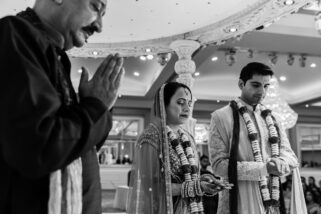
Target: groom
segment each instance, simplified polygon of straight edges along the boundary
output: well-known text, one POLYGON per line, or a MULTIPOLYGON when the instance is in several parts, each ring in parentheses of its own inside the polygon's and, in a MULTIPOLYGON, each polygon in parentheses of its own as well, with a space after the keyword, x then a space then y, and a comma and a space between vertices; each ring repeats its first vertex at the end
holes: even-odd
POLYGON ((267 93, 273 73, 270 67, 258 62, 253 62, 246 65, 241 71, 238 85, 241 91, 241 96, 232 101, 230 104, 212 113, 209 141, 210 156, 214 173, 234 184, 234 188, 229 191, 223 191, 219 198, 218 213, 223 214, 251 214, 284 213, 283 199, 280 190, 280 177, 289 173, 294 168, 298 167, 298 160, 291 148, 284 129, 275 114, 264 107, 261 103, 267 93))

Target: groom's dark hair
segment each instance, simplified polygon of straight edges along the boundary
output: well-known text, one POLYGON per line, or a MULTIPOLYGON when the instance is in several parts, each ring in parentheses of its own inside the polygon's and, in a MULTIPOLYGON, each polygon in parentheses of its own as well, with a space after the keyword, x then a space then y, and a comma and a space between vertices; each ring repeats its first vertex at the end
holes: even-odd
POLYGON ((244 83, 245 84, 247 80, 251 79, 255 74, 259 75, 268 76, 266 75, 273 76, 274 73, 270 67, 262 63, 256 62, 252 62, 248 64, 247 64, 241 71, 239 79, 241 79, 244 83))

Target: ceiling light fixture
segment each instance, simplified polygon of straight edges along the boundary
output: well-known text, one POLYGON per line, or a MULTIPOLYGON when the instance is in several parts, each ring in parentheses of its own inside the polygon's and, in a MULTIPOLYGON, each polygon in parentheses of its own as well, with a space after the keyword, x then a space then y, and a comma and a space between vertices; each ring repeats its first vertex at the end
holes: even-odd
POLYGON ((310 67, 313 68, 317 67, 316 63, 312 63, 311 62, 310 67))
POLYGON ((284 4, 289 6, 294 4, 294 0, 286 0, 284 3, 284 4))
POLYGON ((80 69, 82 68, 78 69, 78 73, 82 73, 82 69, 80 69))
POLYGON ((165 66, 169 61, 170 60, 172 55, 170 54, 172 53, 160 53, 157 55, 157 59, 158 63, 162 66, 165 66))
POLYGON ((280 78, 280 81, 284 81, 283 82, 287 80, 286 76, 280 76, 279 80, 280 78))
POLYGON ((278 55, 274 52, 272 52, 268 54, 268 56, 272 65, 276 65, 276 64, 278 60, 278 55))
POLYGON ((211 58, 211 61, 217 61, 219 59, 217 58, 219 57, 215 56, 211 58))
POLYGON ((289 54, 288 56, 287 63, 289 66, 292 66, 294 63, 295 58, 294 58, 293 54, 289 54))
POLYGON ((93 51, 92 54, 96 56, 99 54, 98 51, 93 51))
POLYGON ((196 72, 195 71, 194 76, 199 76, 200 74, 200 72, 196 72))
POLYGON ((309 104, 306 104, 305 107, 308 108, 309 108, 309 104))
POLYGON ((264 24, 264 28, 266 28, 272 25, 273 23, 273 21, 269 21, 271 22, 268 22, 264 24))
POLYGON ((225 60, 228 65, 231 66, 234 64, 236 60, 235 55, 236 51, 232 49, 227 51, 226 50, 225 56, 225 60))
POLYGON ((237 28, 235 27, 231 27, 229 30, 229 32, 233 33, 237 31, 237 28))
POLYGON ((145 61, 146 61, 147 57, 146 59, 146 56, 142 56, 144 55, 140 56, 140 60, 145 61))
POLYGON ((154 56, 149 54, 150 55, 148 55, 145 57, 149 60, 151 60, 155 57, 154 56))
POLYGON ((299 63, 301 67, 305 67, 306 65, 306 55, 305 54, 301 54, 299 58, 299 63))
POLYGON ((137 77, 141 75, 140 74, 139 72, 134 72, 133 75, 137 77))
POLYGON ((150 53, 151 51, 150 47, 149 49, 148 47, 146 50, 147 53, 150 53))

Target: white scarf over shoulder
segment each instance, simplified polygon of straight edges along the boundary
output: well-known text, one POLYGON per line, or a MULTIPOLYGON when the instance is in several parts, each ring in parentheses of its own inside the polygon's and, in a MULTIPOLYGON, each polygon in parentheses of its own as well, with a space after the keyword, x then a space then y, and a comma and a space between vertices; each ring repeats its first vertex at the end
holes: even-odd
POLYGON ((81 158, 78 158, 68 165, 66 168, 58 170, 50 174, 50 193, 48 205, 48 214, 81 214, 82 210, 82 165, 81 158))

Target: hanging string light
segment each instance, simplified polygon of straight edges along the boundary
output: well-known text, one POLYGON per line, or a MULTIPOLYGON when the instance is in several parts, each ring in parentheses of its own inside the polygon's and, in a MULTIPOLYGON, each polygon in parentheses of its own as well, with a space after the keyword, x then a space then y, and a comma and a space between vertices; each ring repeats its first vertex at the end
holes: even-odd
MULTIPOLYGON (((250 59, 256 58, 257 56, 264 55, 264 59, 266 57, 271 65, 276 65, 281 59, 283 64, 285 59, 286 65, 293 66, 296 60, 298 61, 298 65, 302 67, 302 68, 306 67, 306 63, 308 62, 310 58, 321 58, 319 55, 308 54, 304 53, 296 53, 269 51, 263 51, 245 48, 235 47, 234 48, 230 47, 228 48, 224 48, 216 50, 216 51, 224 53, 225 61, 227 65, 231 66, 235 64, 237 60, 237 56, 239 57, 242 55, 250 59)), ((213 61, 215 61, 218 59, 215 57, 209 58, 213 61)))

